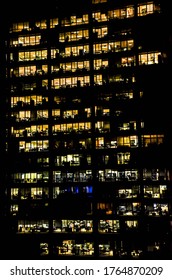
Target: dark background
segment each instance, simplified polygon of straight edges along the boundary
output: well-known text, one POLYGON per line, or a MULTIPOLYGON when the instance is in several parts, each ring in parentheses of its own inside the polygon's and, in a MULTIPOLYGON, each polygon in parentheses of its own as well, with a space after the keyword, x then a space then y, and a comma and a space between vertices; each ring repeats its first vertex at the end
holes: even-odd
POLYGON ((60 13, 65 11, 65 15, 67 11, 71 12, 72 9, 79 10, 80 10, 81 7, 89 5, 90 0, 41 0, 36 0, 22 1, 17 0, 15 1, 4 1, 3 5, 1 7, 1 14, 3 18, 8 20, 17 18, 22 16, 22 14, 28 17, 32 17, 36 15, 40 15, 41 16, 45 15, 49 13, 54 13, 55 11, 60 9, 60 13))

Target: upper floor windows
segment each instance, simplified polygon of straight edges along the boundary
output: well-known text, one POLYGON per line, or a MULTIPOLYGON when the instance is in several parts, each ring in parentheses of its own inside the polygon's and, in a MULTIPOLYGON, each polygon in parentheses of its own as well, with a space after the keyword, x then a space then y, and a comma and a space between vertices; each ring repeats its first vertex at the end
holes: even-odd
POLYGON ((79 17, 75 15, 70 16, 72 17, 62 19, 61 24, 63 26, 71 26, 76 25, 87 24, 89 23, 89 19, 88 14, 85 14, 79 17))
MULTIPOLYGON (((10 29, 10 33, 15 32, 29 31, 33 31, 47 29, 49 20, 50 28, 54 28, 59 25, 59 22, 62 27, 75 26, 79 25, 88 24, 89 22, 89 15, 87 14, 77 15, 73 14, 73 15, 61 19, 61 23, 58 18, 52 18, 47 21, 46 19, 41 20, 33 22, 26 21, 26 22, 13 23, 10 29)), ((124 6, 121 8, 117 8, 113 10, 102 11, 98 10, 97 11, 93 10, 92 15, 93 22, 105 22, 112 19, 121 19, 130 18, 135 16, 135 9, 134 5, 127 5, 129 6, 124 6)), ((151 2, 142 3, 138 4, 136 10, 137 8, 137 14, 139 17, 142 16, 155 13, 156 12, 160 12, 160 4, 154 3, 154 1, 149 1, 151 2)), ((99 4, 97 3, 107 2, 107 0, 92 0, 93 5, 94 4, 99 4)))
POLYGON ((35 27, 41 29, 46 29, 47 27, 47 20, 40 20, 42 21, 38 21, 35 23, 35 27))
POLYGON ((101 13, 100 11, 94 12, 92 13, 92 17, 94 21, 99 22, 108 21, 106 20, 113 19, 120 19, 134 17, 134 6, 126 6, 126 7, 119 9, 111 10, 106 13, 101 13))
POLYGON ((158 4, 156 4, 152 2, 148 2, 148 3, 139 4, 137 9, 138 15, 139 16, 143 16, 154 13, 155 12, 160 12, 160 5, 158 4))
POLYGON ((28 20, 27 22, 23 22, 13 23, 10 29, 10 32, 14 32, 29 31, 37 29, 46 29, 47 27, 47 20, 40 20, 42 21, 37 21, 33 24, 31 24, 28 20))
POLYGON ((30 30, 29 23, 30 22, 21 22, 19 23, 13 23, 11 29, 10 27, 10 32, 21 32, 23 30, 29 31, 30 30))
POLYGON ((55 28, 59 23, 59 22, 58 18, 52 18, 54 19, 50 19, 50 28, 55 28))
POLYGON ((109 11, 108 12, 108 18, 111 19, 120 19, 134 17, 134 7, 132 6, 129 6, 125 7, 121 9, 117 9, 109 11))

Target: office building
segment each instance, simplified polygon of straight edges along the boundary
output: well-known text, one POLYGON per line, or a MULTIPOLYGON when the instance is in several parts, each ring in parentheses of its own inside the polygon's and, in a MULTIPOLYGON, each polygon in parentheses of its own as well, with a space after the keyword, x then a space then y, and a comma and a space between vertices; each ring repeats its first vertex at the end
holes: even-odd
POLYGON ((44 258, 131 259, 172 258, 172 195, 171 182, 172 176, 171 149, 172 145, 170 103, 171 79, 169 68, 171 64, 171 32, 169 24, 169 10, 166 3, 159 0, 131 1, 94 0, 82 2, 78 5, 71 4, 71 9, 65 10, 65 5, 58 3, 48 13, 38 13, 31 17, 23 12, 20 16, 8 21, 9 25, 4 48, 6 56, 6 81, 5 85, 6 107, 6 160, 4 181, 5 197, 4 215, 6 218, 6 231, 10 234, 7 253, 14 258, 44 258))

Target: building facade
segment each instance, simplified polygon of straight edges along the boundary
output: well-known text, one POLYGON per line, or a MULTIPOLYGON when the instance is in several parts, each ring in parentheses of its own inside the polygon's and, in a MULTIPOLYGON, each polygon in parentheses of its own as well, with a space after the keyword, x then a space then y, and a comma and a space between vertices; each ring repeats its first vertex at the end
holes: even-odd
POLYGON ((19 256, 25 258, 89 258, 134 259, 171 257, 172 201, 172 193, 171 186, 172 172, 170 144, 171 140, 170 107, 169 101, 170 81, 169 65, 171 65, 170 42, 170 31, 168 27, 168 10, 161 0, 139 1, 91 0, 80 9, 74 8, 69 12, 62 7, 43 17, 24 18, 10 22, 5 48, 6 58, 6 154, 7 162, 4 181, 6 197, 5 216, 8 222, 6 227, 11 236, 8 246, 8 253, 14 258, 19 256))

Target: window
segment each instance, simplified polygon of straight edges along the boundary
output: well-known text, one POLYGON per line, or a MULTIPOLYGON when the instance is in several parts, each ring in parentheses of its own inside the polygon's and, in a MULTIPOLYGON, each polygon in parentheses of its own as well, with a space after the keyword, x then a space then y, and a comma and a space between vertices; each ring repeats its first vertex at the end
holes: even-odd
POLYGON ((169 208, 168 204, 156 203, 150 203, 152 204, 148 204, 144 206, 145 208, 145 213, 149 216, 158 216, 167 215, 169 212, 169 208))
POLYGON ((156 10, 154 7, 154 6, 153 2, 149 2, 144 4, 139 4, 138 7, 138 16, 143 16, 154 13, 154 9, 156 10))
POLYGON ((50 28, 56 28, 54 27, 58 26, 59 21, 58 18, 52 18, 54 19, 50 19, 50 28))
POLYGON ((117 153, 117 164, 129 164, 130 160, 130 153, 128 152, 124 153, 117 153))
POLYGON ((49 253, 49 248, 48 243, 40 243, 40 255, 42 256, 50 254, 49 253))
POLYGON ((144 196, 147 198, 162 198, 166 197, 167 193, 167 186, 165 185, 151 186, 150 184, 149 186, 145 185, 144 188, 144 196))
POLYGON ((149 147, 157 145, 163 144, 164 139, 164 135, 143 135, 142 138, 142 146, 145 147, 149 147))
POLYGON ((144 168, 143 171, 143 180, 153 181, 157 181, 161 180, 162 181, 169 180, 169 171, 165 169, 148 169, 144 168))
POLYGON ((35 24, 36 28, 45 29, 47 28, 47 21, 45 20, 40 20, 42 21, 37 21, 35 24))
POLYGON ((75 15, 73 15, 67 18, 62 19, 61 21, 61 25, 64 26, 73 26, 78 25, 87 24, 89 23, 89 19, 88 14, 85 14, 83 15, 79 17, 78 17, 75 15))
POLYGON ((108 133, 110 130, 110 125, 109 121, 99 121, 95 124, 96 132, 103 133, 108 133))
POLYGON ((59 42, 66 42, 77 41, 85 39, 88 39, 89 37, 89 30, 85 30, 79 29, 81 30, 71 31, 72 32, 59 33, 59 42))
POLYGON ((19 198, 19 188, 12 188, 11 191, 11 199, 14 200, 19 198))
POLYGON ((123 41, 119 41, 111 42, 109 44, 109 51, 113 52, 117 52, 124 51, 132 50, 132 49, 134 46, 134 40, 127 40, 123 41))
POLYGON ((138 186, 134 186, 131 188, 122 188, 118 190, 118 194, 120 198, 125 198, 123 199, 130 198, 135 198, 139 196, 140 192, 140 187, 138 186))
POLYGON ((128 100, 126 99, 132 99, 133 97, 133 92, 131 91, 127 92, 124 92, 116 93, 117 100, 118 99, 126 100, 124 99, 128 100))
POLYGON ((49 224, 47 220, 39 220, 35 221, 31 220, 32 221, 24 220, 19 220, 18 223, 18 232, 21 233, 25 233, 42 232, 48 232, 49 228, 49 224))
POLYGON ((93 228, 93 221, 91 220, 54 220, 53 223, 53 232, 80 232, 87 233, 92 232, 93 228))
POLYGON ((48 182, 49 177, 49 173, 46 171, 42 171, 44 172, 32 173, 16 173, 12 174, 12 179, 14 183, 33 183, 44 182, 48 182))
POLYGON ((154 52, 150 53, 145 53, 139 54, 139 64, 141 65, 145 65, 156 64, 160 62, 161 61, 160 57, 161 59, 161 52, 154 52))
POLYGON ((52 72, 54 72, 54 71, 59 73, 60 74, 67 72, 74 72, 78 71, 82 73, 82 72, 86 71, 85 72, 89 70, 89 61, 87 60, 83 61, 72 62, 64 63, 60 63, 60 65, 58 66, 52 66, 52 72))
POLYGON ((61 244, 56 245, 54 249, 54 254, 56 251, 58 255, 62 255, 67 257, 70 256, 81 256, 79 255, 83 256, 85 255, 87 256, 91 255, 90 256, 94 254, 94 248, 93 243, 85 241, 81 241, 69 240, 63 240, 61 243, 61 244))
POLYGON ((88 86, 90 83, 90 76, 74 76, 72 77, 56 78, 52 80, 52 87, 55 89, 62 88, 79 87, 88 86))
POLYGON ((128 67, 131 66, 135 66, 136 60, 134 56, 130 57, 122 57, 121 59, 121 63, 116 65, 119 67, 124 66, 128 67))
POLYGON ((14 47, 17 46, 26 46, 33 45, 31 46, 38 45, 40 44, 41 36, 42 35, 34 35, 30 36, 26 35, 28 36, 19 36, 17 40, 16 38, 14 39, 10 39, 10 44, 11 48, 13 45, 14 47))
POLYGON ((121 136, 117 137, 117 145, 120 146, 125 146, 134 147, 138 147, 138 137, 136 136, 132 136, 120 137, 121 136))
POLYGON ((113 255, 113 247, 109 244, 110 242, 105 244, 103 243, 104 244, 99 244, 99 256, 106 257, 114 256, 113 255))
POLYGON ((30 30, 29 23, 30 22, 23 22, 19 23, 13 23, 12 27, 10 28, 10 32, 20 32, 24 30, 30 31, 28 30, 30 30))
POLYGON ((18 214, 19 209, 18 204, 12 204, 10 207, 10 213, 14 216, 16 216, 17 212, 18 214))
POLYGON ((105 13, 98 12, 94 12, 92 15, 93 20, 99 22, 107 21, 107 14, 105 13))
POLYGON ((98 60, 94 60, 94 69, 97 70, 102 70, 107 68, 108 66, 108 60, 104 59, 106 60, 100 59, 96 59, 98 60))
POLYGON ((134 7, 132 6, 127 6, 129 7, 125 7, 121 9, 117 9, 108 11, 108 18, 111 19, 116 19, 116 18, 120 19, 134 17, 134 7))
POLYGON ((60 171, 55 171, 54 170, 53 175, 54 179, 53 177, 54 182, 90 182, 92 178, 92 171, 90 170, 83 170, 81 171, 75 172, 71 172, 63 173, 60 171))
POLYGON ((38 51, 33 51, 27 52, 29 51, 23 52, 19 52, 19 56, 18 60, 21 61, 27 61, 38 60, 47 59, 47 50, 40 50, 38 51))
POLYGON ((101 202, 97 203, 97 210, 101 213, 103 213, 107 215, 111 215, 113 212, 113 203, 108 203, 101 202))
POLYGON ((99 223, 98 228, 99 232, 104 233, 111 233, 118 232, 118 231, 120 228, 119 220, 100 220, 99 223))
POLYGON ((96 85, 102 85, 103 84, 102 75, 102 74, 98 75, 94 75, 94 85, 98 86, 96 85))
POLYGON ((138 221, 136 220, 128 220, 126 221, 125 222, 126 226, 128 230, 131 229, 137 229, 138 227, 138 221))
POLYGON ((117 209, 117 213, 118 215, 131 216, 139 215, 140 213, 141 208, 141 204, 137 202, 130 203, 128 202, 129 203, 124 203, 118 206, 117 209))
POLYGON ((109 49, 108 43, 101 43, 99 44, 94 44, 93 47, 93 53, 95 54, 106 53, 110 50, 109 49))

